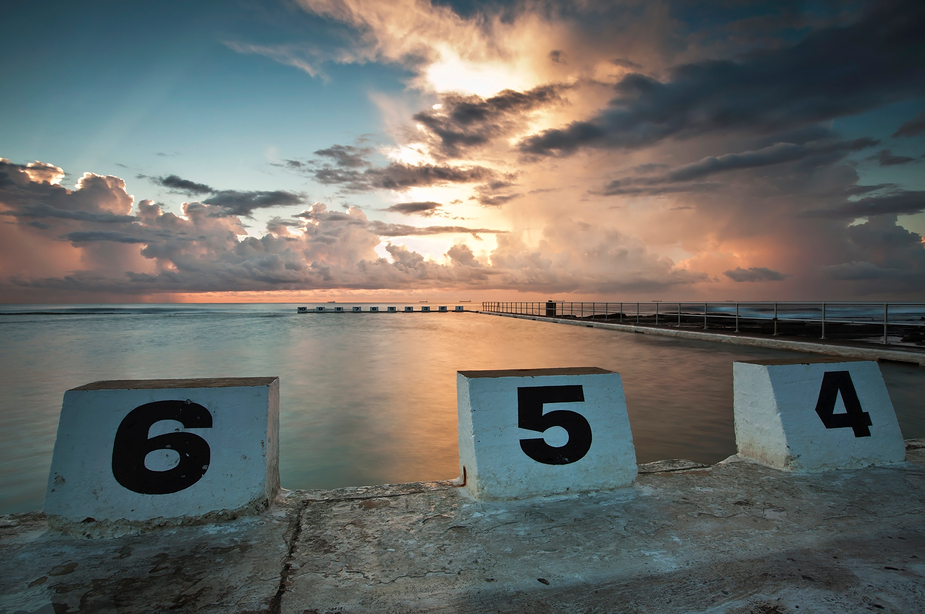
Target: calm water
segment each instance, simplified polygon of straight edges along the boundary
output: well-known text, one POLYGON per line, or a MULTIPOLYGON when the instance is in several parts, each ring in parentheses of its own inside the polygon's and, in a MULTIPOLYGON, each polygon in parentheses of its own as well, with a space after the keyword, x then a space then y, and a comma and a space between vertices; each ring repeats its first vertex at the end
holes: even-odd
MULTIPOLYGON (((471 314, 297 314, 295 305, 174 305, 162 306, 0 307, 0 514, 41 508, 63 391, 95 380, 279 375, 281 382, 281 481, 286 488, 315 488, 453 478, 458 475, 456 416, 456 370, 481 369, 598 366, 622 373, 639 463, 674 457, 713 463, 735 452, 732 410, 732 360, 802 356, 797 353, 664 338, 471 314)), ((925 437, 925 368, 885 362, 881 367, 905 437, 925 437)))

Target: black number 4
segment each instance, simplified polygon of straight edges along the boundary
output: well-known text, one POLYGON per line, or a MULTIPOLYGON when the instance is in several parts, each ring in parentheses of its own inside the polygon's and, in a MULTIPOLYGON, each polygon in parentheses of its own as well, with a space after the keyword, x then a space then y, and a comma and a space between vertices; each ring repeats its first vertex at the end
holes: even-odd
POLYGON ((585 401, 581 384, 560 386, 518 387, 518 426, 523 429, 540 432, 544 432, 550 428, 557 426, 564 428, 568 433, 568 441, 562 447, 553 447, 546 443, 543 438, 521 439, 520 444, 525 454, 532 459, 544 464, 559 465, 574 463, 584 457, 591 447, 592 433, 588 421, 579 413, 567 410, 556 410, 543 414, 543 404, 585 401))
POLYGON ((855 389, 848 371, 834 371, 824 373, 823 379, 816 407, 816 411, 827 429, 840 428, 852 428, 856 437, 871 437, 869 428, 872 424, 869 413, 863 411, 855 389), (847 413, 834 414, 835 402, 840 391, 847 413))
POLYGON ((149 403, 139 406, 127 414, 118 428, 113 446, 112 469, 114 477, 123 487, 141 494, 168 494, 184 490, 199 481, 206 472, 210 463, 210 446, 201 436, 187 432, 174 432, 148 438, 150 426, 162 420, 179 421, 185 428, 212 428, 212 416, 204 406, 189 401, 171 400, 149 403), (151 451, 169 449, 176 451, 180 457, 178 465, 166 471, 152 471, 145 466, 145 458, 151 451))

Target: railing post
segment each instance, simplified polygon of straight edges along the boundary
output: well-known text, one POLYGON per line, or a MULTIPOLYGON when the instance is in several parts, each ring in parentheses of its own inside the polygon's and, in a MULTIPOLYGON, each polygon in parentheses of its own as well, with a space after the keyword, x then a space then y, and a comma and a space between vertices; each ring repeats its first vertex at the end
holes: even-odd
POLYGON ((738 333, 739 331, 739 304, 737 301, 735 304, 735 332, 738 333))
POLYGON ((607 302, 605 302, 604 317, 605 323, 608 319, 608 313, 609 311, 607 302))
POLYGON ((621 324, 623 320, 623 304, 621 301, 620 306, 620 313, 619 320, 621 324))
POLYGON ((638 326, 639 322, 639 304, 637 301, 636 306, 636 323, 638 326))
POLYGON ((888 328, 888 303, 884 303, 884 308, 883 331, 883 344, 888 344, 887 330, 888 328))
POLYGON ((680 330, 681 326, 681 303, 678 303, 678 327, 680 330))
POLYGON ((774 319, 773 317, 774 330, 773 335, 776 336, 778 335, 778 305, 775 301, 774 306, 774 319))
POLYGON ((655 326, 658 326, 659 306, 659 303, 655 302, 655 326))
POLYGON ((821 339, 825 340, 825 328, 826 308, 826 304, 824 301, 822 304, 822 324, 821 339))
POLYGON ((707 330, 708 305, 705 301, 704 306, 704 330, 707 330))

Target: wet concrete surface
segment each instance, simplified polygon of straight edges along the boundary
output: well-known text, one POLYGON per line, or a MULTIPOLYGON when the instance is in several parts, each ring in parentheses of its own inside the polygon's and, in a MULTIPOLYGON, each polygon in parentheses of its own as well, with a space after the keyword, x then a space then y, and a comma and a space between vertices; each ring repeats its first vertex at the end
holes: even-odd
POLYGON ((917 612, 925 601, 925 440, 907 440, 907 462, 893 466, 809 474, 786 473, 734 458, 710 467, 675 461, 643 465, 634 487, 614 491, 512 502, 478 502, 452 481, 288 493, 270 511, 258 517, 109 538, 81 538, 51 532, 40 513, 0 517, 0 612, 145 612, 186 611, 328 613, 365 612, 722 612, 764 614, 810 612, 917 612))

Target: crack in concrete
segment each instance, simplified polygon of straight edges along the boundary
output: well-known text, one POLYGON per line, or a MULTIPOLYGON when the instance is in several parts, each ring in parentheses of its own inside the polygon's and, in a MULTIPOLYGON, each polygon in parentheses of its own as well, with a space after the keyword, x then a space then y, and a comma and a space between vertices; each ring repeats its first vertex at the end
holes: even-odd
POLYGON ((280 571, 280 582, 276 593, 270 603, 268 610, 268 614, 280 614, 282 598, 288 587, 288 583, 297 542, 302 530, 302 517, 305 510, 311 501, 302 501, 296 512, 292 527, 289 532, 288 547, 287 553, 280 571))

